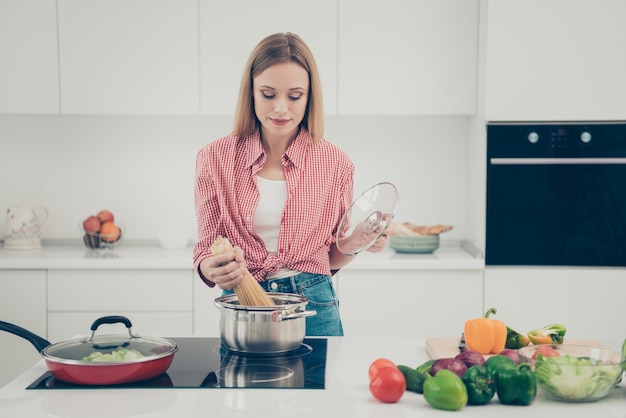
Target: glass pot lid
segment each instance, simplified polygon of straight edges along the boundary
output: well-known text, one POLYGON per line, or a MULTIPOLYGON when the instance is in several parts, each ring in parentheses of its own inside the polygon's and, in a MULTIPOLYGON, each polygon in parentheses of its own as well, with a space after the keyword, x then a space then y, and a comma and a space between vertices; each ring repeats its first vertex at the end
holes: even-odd
POLYGON ((132 333, 130 320, 121 316, 109 316, 97 319, 92 326, 92 335, 87 338, 78 338, 49 345, 41 353, 45 359, 64 364, 85 364, 138 363, 172 355, 177 351, 177 344, 165 338, 153 337, 144 337, 132 333), (123 322, 127 327, 128 334, 108 334, 94 335, 97 327, 102 324, 111 324, 117 322, 123 322), (100 354, 107 356, 100 358, 100 354))
POLYGON ((396 187, 388 182, 381 182, 371 187, 361 194, 351 205, 341 219, 338 229, 336 239, 338 249, 344 254, 353 255, 365 250, 372 246, 380 236, 384 233, 394 217, 398 204, 398 193, 396 187))

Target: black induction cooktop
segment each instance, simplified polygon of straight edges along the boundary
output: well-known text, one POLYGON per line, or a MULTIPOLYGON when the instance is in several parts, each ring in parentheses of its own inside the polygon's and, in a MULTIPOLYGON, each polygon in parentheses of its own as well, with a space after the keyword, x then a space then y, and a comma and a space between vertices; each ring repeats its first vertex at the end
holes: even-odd
POLYGON ((168 370, 160 376, 144 381, 120 385, 94 386, 73 384, 60 381, 47 372, 28 386, 26 389, 81 389, 162 388, 277 388, 290 389, 294 388, 325 389, 325 372, 327 348, 327 338, 306 338, 297 350, 277 355, 266 356, 244 355, 233 352, 223 347, 219 338, 189 338, 168 338, 178 344, 178 349, 168 370))

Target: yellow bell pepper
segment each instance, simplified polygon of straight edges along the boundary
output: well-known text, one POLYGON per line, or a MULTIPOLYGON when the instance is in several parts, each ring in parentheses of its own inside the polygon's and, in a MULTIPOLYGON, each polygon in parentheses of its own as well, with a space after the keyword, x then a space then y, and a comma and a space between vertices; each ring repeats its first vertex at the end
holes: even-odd
POLYGON ((489 319, 490 314, 494 314, 498 311, 494 308, 488 310, 483 318, 478 318, 466 321, 464 328, 464 336, 467 348, 482 354, 498 354, 504 349, 507 337, 507 326, 502 322, 498 320, 489 319))

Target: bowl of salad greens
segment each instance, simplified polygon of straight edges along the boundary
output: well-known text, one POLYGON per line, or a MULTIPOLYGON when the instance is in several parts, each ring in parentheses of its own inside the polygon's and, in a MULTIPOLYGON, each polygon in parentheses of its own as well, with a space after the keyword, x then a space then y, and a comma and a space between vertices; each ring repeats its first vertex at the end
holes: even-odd
POLYGON ((592 402, 607 397, 620 382, 626 369, 626 361, 622 354, 603 347, 566 344, 547 345, 530 345, 519 349, 520 362, 530 363, 534 370, 538 389, 546 397, 554 400, 566 402, 592 402))

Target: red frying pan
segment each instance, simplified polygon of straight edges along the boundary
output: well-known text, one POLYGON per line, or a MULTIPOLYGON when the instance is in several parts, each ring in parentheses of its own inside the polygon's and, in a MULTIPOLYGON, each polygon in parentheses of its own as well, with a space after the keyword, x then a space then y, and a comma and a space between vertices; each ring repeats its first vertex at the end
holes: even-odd
POLYGON ((163 374, 169 367, 178 348, 175 342, 163 338, 143 337, 133 334, 131 330, 132 325, 129 319, 123 316, 106 316, 98 319, 91 325, 91 337, 73 339, 53 344, 31 332, 16 325, 0 321, 0 329, 25 338, 35 346, 43 357, 51 374, 56 378, 65 382, 86 385, 110 385, 130 383, 149 379, 163 374), (100 324, 124 323, 128 331, 128 335, 94 335, 100 324))

